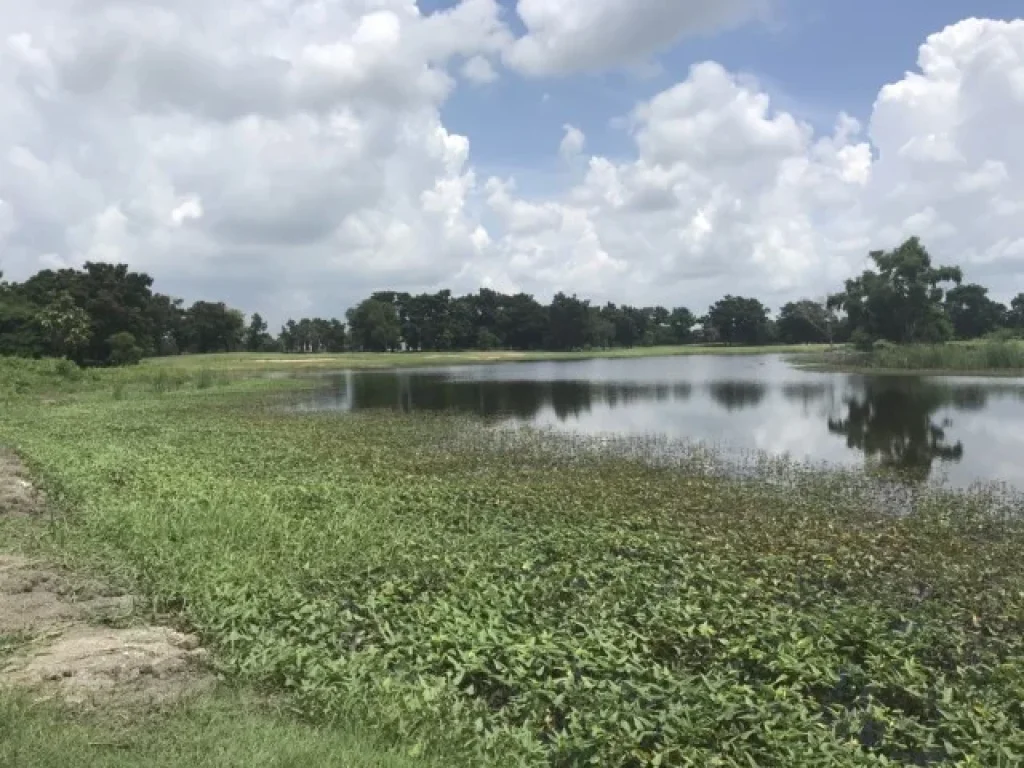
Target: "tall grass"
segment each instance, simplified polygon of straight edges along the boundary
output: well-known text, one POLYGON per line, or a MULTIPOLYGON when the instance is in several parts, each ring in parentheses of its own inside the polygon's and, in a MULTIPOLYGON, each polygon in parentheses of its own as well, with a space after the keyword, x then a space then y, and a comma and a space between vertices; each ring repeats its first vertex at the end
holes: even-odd
POLYGON ((259 371, 235 371, 198 367, 135 366, 122 368, 81 368, 71 361, 63 359, 45 359, 39 360, 0 356, 0 402, 12 402, 23 399, 58 399, 71 400, 108 395, 115 400, 161 395, 184 390, 205 390, 226 385, 241 379, 252 379, 251 385, 258 386, 259 371))
POLYGON ((870 370, 955 372, 972 373, 1000 372, 1005 373, 1024 373, 1024 343, 1015 341, 980 341, 967 343, 954 343, 935 345, 880 345, 870 352, 858 352, 844 350, 836 354, 817 355, 812 361, 832 367, 870 370))

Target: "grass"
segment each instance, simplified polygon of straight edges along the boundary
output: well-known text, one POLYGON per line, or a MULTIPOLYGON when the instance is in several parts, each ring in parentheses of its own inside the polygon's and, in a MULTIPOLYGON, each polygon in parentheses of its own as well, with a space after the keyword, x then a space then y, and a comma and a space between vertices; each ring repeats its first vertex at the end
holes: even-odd
POLYGON ((347 768, 411 768, 424 762, 388 753, 370 738, 335 729, 324 729, 298 723, 292 717, 271 711, 247 697, 231 692, 222 692, 163 713, 139 717, 96 712, 87 715, 73 714, 57 705, 34 703, 27 695, 0 695, 0 764, 7 768, 160 768, 304 768, 312 766, 347 768))
POLYGON ((701 355, 742 355, 811 353, 826 350, 828 345, 757 346, 686 345, 682 346, 649 347, 571 352, 540 352, 490 351, 399 353, 351 353, 306 355, 263 353, 233 353, 197 356, 181 356, 151 359, 144 362, 144 367, 161 367, 190 370, 197 367, 234 371, 264 370, 278 368, 359 369, 454 365, 488 363, 558 360, 574 360, 701 355))
POLYGON ((1024 343, 1013 341, 981 341, 934 345, 882 345, 870 352, 857 352, 845 349, 838 353, 818 353, 807 359, 813 366, 845 370, 915 373, 938 373, 953 374, 962 373, 1020 375, 1024 374, 1024 343))
MULTIPOLYGON (((854 473, 827 472, 764 459, 737 478, 719 472, 708 453, 639 441, 600 442, 528 431, 497 432, 451 417, 368 412, 348 415, 286 413, 270 385, 228 381, 214 388, 189 386, 159 394, 140 387, 121 400, 89 390, 52 405, 29 395, 0 412, 0 439, 16 445, 63 514, 44 532, 8 523, 7 535, 85 569, 100 569, 136 587, 201 635, 229 680, 276 692, 310 723, 360 732, 447 765, 752 766, 1019 765, 1024 758, 1024 509, 1018 499, 891 486, 854 473)), ((204 738, 200 719, 160 722, 183 740, 204 738)), ((240 750, 261 749, 243 735, 240 750)), ((67 738, 89 739, 76 726, 67 738)))

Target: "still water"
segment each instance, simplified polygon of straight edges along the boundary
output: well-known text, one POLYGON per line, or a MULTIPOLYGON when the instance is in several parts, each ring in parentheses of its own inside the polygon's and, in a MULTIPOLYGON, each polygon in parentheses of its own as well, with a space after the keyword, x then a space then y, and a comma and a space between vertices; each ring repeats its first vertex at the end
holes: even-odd
POLYGON ((660 436, 707 442, 727 452, 756 450, 803 460, 855 466, 867 464, 895 469, 915 480, 931 479, 962 487, 978 482, 1001 482, 1024 490, 1024 380, 962 377, 872 376, 805 371, 792 367, 779 356, 750 357, 704 356, 502 364, 330 375, 331 387, 301 408, 346 411, 375 408, 467 412, 494 423, 512 422, 584 432, 660 436))

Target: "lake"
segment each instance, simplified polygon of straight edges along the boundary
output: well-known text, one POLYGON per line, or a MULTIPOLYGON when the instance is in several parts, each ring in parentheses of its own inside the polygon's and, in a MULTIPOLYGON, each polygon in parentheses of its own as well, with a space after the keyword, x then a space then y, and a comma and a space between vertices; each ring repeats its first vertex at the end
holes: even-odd
POLYGON ((351 410, 385 408, 406 411, 454 411, 474 414, 492 423, 512 422, 593 434, 650 435, 706 442, 728 452, 762 451, 777 456, 849 466, 870 465, 895 469, 911 480, 933 479, 962 488, 978 482, 1000 482, 1024 489, 1024 380, 970 377, 871 376, 800 370, 776 355, 757 356, 695 356, 519 363, 330 374, 330 387, 299 407, 304 410, 351 410))

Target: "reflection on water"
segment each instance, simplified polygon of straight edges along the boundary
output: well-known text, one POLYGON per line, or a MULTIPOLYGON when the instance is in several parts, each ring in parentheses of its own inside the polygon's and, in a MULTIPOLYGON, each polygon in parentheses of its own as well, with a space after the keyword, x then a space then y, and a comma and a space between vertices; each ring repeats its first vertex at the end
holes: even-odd
POLYGON ((867 462, 917 481, 938 475, 961 487, 976 481, 1004 481, 1024 488, 1024 381, 1008 380, 873 377, 800 371, 774 356, 750 358, 712 357, 505 364, 442 369, 336 374, 330 378, 330 388, 300 408, 344 411, 375 408, 473 413, 491 422, 511 421, 589 432, 660 435, 713 442, 727 448, 759 450, 803 459, 852 465, 867 462))
POLYGON ((934 462, 959 462, 965 455, 962 441, 951 442, 947 437, 947 430, 953 427, 953 420, 948 417, 937 420, 935 415, 943 406, 950 405, 959 410, 983 408, 987 398, 983 390, 977 389, 967 398, 958 397, 955 389, 899 379, 882 382, 866 380, 862 393, 848 398, 844 418, 828 418, 828 427, 831 432, 844 436, 849 447, 863 452, 868 458, 877 460, 882 468, 898 472, 910 478, 923 480, 929 476, 934 462))

